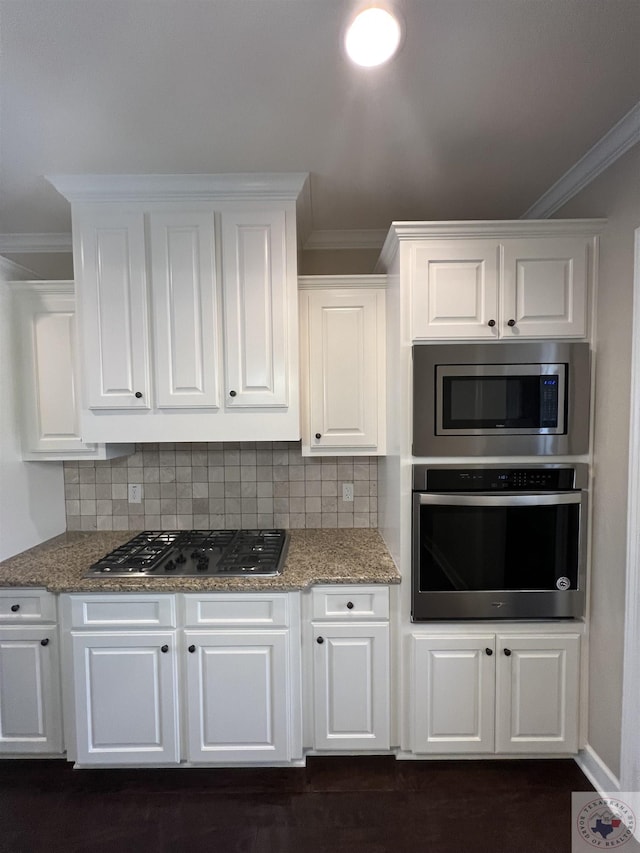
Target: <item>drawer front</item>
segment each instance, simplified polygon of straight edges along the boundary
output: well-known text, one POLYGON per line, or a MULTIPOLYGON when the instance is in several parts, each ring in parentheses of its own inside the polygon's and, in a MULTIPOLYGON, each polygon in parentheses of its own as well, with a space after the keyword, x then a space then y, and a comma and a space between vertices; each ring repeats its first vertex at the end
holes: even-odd
POLYGON ((159 627, 176 627, 175 600, 174 595, 132 595, 115 593, 111 595, 102 595, 70 596, 71 604, 71 619, 73 628, 105 628, 138 627, 144 628, 159 627))
POLYGON ((289 599, 287 594, 235 594, 219 593, 207 595, 184 595, 185 627, 265 627, 270 628, 289 627, 289 599))
POLYGON ((56 596, 44 590, 18 589, 8 590, 0 590, 0 622, 7 624, 20 624, 30 622, 56 622, 56 596))
POLYGON ((387 619, 389 615, 389 591, 387 586, 336 586, 313 588, 312 593, 312 620, 328 619, 332 620, 387 619))

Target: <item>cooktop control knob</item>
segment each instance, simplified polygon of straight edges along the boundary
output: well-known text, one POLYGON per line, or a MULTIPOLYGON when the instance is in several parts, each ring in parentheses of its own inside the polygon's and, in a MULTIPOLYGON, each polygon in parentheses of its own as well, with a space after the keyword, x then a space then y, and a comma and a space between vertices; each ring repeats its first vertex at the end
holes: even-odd
POLYGON ((175 570, 176 566, 176 564, 174 560, 169 560, 165 565, 165 570, 167 571, 171 571, 175 570))

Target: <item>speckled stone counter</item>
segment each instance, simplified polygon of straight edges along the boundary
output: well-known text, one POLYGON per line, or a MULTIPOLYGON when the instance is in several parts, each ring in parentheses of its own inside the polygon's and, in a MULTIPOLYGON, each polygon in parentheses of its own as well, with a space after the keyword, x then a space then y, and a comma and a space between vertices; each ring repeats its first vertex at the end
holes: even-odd
POLYGON ((290 544, 283 572, 277 577, 196 577, 156 578, 82 578, 85 572, 92 563, 133 537, 137 531, 102 532, 68 532, 0 563, 0 587, 40 587, 55 592, 159 591, 170 592, 296 590, 319 584, 395 584, 400 582, 400 576, 378 531, 367 529, 312 529, 291 531, 290 544))

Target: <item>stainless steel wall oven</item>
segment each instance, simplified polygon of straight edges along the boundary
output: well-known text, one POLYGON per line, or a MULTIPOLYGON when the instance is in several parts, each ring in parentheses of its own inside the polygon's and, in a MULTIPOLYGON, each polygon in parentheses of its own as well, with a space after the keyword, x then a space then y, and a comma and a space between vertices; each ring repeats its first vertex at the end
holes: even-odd
POLYGON ((588 469, 586 465, 547 464, 514 466, 413 466, 412 621, 472 619, 533 619, 578 618, 584 615, 586 572, 586 522, 588 469))

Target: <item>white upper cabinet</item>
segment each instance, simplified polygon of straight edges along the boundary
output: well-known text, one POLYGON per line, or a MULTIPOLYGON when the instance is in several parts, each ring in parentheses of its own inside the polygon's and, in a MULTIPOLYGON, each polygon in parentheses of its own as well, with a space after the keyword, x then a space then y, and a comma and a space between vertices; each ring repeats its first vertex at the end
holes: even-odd
POLYGON ((233 408, 257 406, 284 407, 288 405, 290 377, 287 372, 289 339, 286 244, 286 227, 284 211, 222 212, 222 263, 224 286, 224 327, 226 346, 226 386, 227 404, 233 408))
POLYGON ((52 281, 48 282, 23 282, 12 285, 16 339, 16 386, 18 407, 21 415, 21 442, 23 459, 39 461, 94 458, 102 459, 133 453, 133 445, 115 445, 91 444, 83 441, 80 420, 80 388, 79 365, 76 340, 74 283, 70 281, 52 281))
POLYGON ((307 175, 65 176, 50 179, 53 185, 72 202, 74 247, 84 379, 83 434, 93 441, 149 441, 296 440, 299 436, 297 267, 296 250, 296 213, 307 175))
POLYGON ((384 278, 379 276, 320 276, 300 278, 303 426, 303 455, 377 455, 385 453, 386 400, 385 395, 385 303, 384 278))
POLYGON ((589 336, 589 306, 596 262, 598 221, 572 221, 551 220, 542 222, 479 222, 398 224, 393 226, 382 254, 381 266, 390 265, 397 239, 401 242, 400 276, 408 282, 411 295, 411 336, 413 340, 585 338, 589 336))

